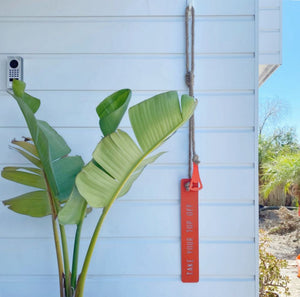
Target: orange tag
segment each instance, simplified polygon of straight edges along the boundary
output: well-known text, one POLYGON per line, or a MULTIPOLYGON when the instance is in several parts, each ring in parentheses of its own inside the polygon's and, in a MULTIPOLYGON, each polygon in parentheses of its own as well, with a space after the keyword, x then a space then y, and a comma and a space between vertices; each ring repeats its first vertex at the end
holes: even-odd
POLYGON ((198 191, 202 189, 203 187, 202 182, 200 178, 198 166, 199 165, 194 162, 193 163, 193 170, 191 180, 189 186, 189 190, 192 191, 198 191))
POLYGON ((199 282, 199 244, 198 221, 198 191, 189 190, 189 186, 187 186, 188 190, 186 188, 186 183, 191 183, 192 179, 182 179, 181 182, 181 276, 182 282, 199 282))

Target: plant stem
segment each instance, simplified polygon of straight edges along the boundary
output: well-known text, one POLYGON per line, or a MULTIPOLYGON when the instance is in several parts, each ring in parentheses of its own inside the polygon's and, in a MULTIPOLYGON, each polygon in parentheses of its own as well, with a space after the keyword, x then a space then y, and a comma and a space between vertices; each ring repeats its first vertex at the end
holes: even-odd
POLYGON ((69 261, 68 248, 66 236, 65 229, 63 225, 59 224, 62 245, 63 257, 65 273, 65 285, 66 297, 70 297, 72 296, 72 292, 70 280, 70 268, 69 261))
POLYGON ((79 251, 80 241, 80 236, 83 222, 81 221, 77 226, 75 238, 73 254, 72 269, 71 282, 71 286, 72 288, 76 289, 77 274, 78 262, 79 251))
POLYGON ((77 285, 75 297, 83 297, 83 295, 84 287, 88 269, 93 252, 98 236, 102 226, 104 220, 109 210, 112 203, 111 203, 106 207, 104 208, 102 213, 99 219, 97 224, 90 242, 90 244, 85 258, 80 276, 77 285))
MULTIPOLYGON (((65 228, 63 225, 59 224, 60 235, 62 247, 63 257, 65 272, 65 291, 66 297, 71 297, 72 295, 72 291, 70 279, 70 267, 69 260, 68 245, 66 233, 65 228)), ((56 209, 56 213, 58 213, 60 208, 59 202, 55 199, 54 201, 56 209)))
POLYGON ((56 252, 57 258, 58 268, 59 276, 60 294, 61 297, 64 297, 64 291, 63 293, 64 288, 63 277, 64 272, 63 267, 62 255, 61 250, 60 244, 58 231, 56 223, 56 221, 53 215, 52 216, 52 223, 54 238, 56 252))
MULTIPOLYGON (((64 286, 65 284, 65 293, 66 297, 70 297, 72 296, 72 292, 70 280, 70 268, 69 261, 68 246, 67 242, 65 229, 63 225, 59 224, 61 240, 63 256, 63 260, 64 266, 65 275, 64 277, 65 281, 64 286)), ((56 211, 56 218, 57 216, 58 211, 59 213, 60 206, 59 202, 55 199, 54 198, 54 202, 56 211)))
POLYGON ((57 214, 57 210, 53 196, 48 182, 45 173, 44 174, 44 178, 46 182, 47 192, 51 209, 51 214, 53 231, 55 246, 57 259, 58 269, 59 279, 60 293, 60 297, 64 297, 64 283, 63 281, 64 277, 64 273, 62 257, 60 242, 59 237, 56 220, 57 214))
MULTIPOLYGON (((71 287, 75 290, 76 288, 77 274, 78 260, 79 254, 80 238, 83 221, 86 211, 84 211, 81 219, 77 226, 74 244, 73 255, 72 267, 71 282, 71 287)), ((85 208, 86 210, 86 207, 85 208)))

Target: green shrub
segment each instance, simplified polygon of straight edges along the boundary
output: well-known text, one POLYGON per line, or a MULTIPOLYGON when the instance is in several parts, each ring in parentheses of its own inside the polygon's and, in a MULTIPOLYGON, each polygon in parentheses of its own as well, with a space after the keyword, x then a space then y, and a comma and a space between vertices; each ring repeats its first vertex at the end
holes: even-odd
POLYGON ((270 240, 264 231, 260 230, 259 249, 259 297, 274 297, 279 296, 278 293, 283 294, 288 297, 290 294, 288 286, 289 281, 289 277, 281 274, 281 269, 286 268, 287 266, 287 261, 285 260, 279 259, 275 256, 267 251, 269 244, 270 240))

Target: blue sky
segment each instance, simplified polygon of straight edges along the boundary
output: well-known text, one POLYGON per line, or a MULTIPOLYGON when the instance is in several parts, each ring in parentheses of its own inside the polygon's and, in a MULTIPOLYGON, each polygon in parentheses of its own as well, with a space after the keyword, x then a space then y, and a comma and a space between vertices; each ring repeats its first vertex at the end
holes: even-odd
POLYGON ((295 127, 297 130, 298 139, 300 140, 300 0, 282 0, 283 4, 282 25, 283 29, 282 34, 282 65, 273 74, 261 87, 259 91, 259 96, 260 102, 266 98, 283 101, 283 103, 287 108, 284 116, 278 125, 295 127))

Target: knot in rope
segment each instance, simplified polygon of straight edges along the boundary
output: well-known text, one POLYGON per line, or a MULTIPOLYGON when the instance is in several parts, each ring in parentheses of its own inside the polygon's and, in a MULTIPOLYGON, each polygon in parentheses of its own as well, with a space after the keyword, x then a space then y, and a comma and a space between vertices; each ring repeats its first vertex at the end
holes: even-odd
POLYGON ((194 73, 192 71, 188 71, 185 76, 185 81, 186 85, 190 88, 194 86, 194 73))
POLYGON ((200 164, 199 156, 196 154, 194 154, 192 160, 192 162, 198 165, 199 164, 200 164))

